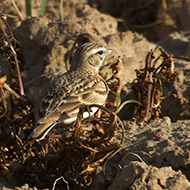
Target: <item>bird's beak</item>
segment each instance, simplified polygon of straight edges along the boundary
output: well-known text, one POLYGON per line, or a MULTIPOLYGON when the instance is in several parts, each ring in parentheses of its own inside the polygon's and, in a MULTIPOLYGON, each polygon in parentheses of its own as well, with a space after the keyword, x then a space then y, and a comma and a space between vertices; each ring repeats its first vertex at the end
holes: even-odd
POLYGON ((116 50, 111 49, 107 49, 107 55, 108 55, 115 51, 116 50))

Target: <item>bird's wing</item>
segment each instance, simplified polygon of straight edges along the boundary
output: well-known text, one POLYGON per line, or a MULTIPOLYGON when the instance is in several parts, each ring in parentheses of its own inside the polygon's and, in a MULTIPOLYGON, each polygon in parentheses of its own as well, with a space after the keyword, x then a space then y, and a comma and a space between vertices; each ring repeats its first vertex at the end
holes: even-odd
POLYGON ((63 100, 57 105, 58 106, 53 109, 55 110, 53 110, 47 114, 39 120, 38 119, 38 124, 44 124, 48 122, 53 122, 51 121, 55 122, 59 119, 62 114, 65 114, 65 119, 62 115, 62 118, 63 120, 73 116, 72 115, 76 112, 75 111, 80 105, 81 104, 78 97, 70 97, 70 98, 63 100), (69 113, 73 111, 73 114, 69 114, 69 113))
POLYGON ((81 75, 80 78, 80 82, 77 76, 73 76, 72 75, 73 79, 71 83, 69 83, 65 76, 64 74, 61 79, 58 79, 53 83, 43 99, 42 104, 42 111, 45 111, 44 117, 39 120, 38 119, 38 124, 44 124, 50 122, 56 122, 61 117, 62 120, 75 116, 78 112, 80 105, 83 104, 89 105, 92 104, 97 104, 102 105, 105 101, 107 97, 108 89, 106 84, 104 80, 100 77, 92 77, 90 76, 81 78, 81 75), (89 77, 91 77, 90 79, 89 81, 89 77))
POLYGON ((102 78, 99 82, 93 85, 93 89, 85 89, 87 90, 83 93, 81 93, 80 98, 82 100, 80 100, 83 104, 88 105, 94 104, 103 105, 107 97, 108 92, 108 88, 107 85, 103 79, 102 78))
POLYGON ((65 72, 65 74, 59 77, 52 82, 48 90, 42 100, 40 107, 40 111, 42 115, 47 115, 52 112, 56 108, 59 103, 60 102, 67 98, 67 97, 69 93, 68 82, 67 78, 67 74, 65 72))

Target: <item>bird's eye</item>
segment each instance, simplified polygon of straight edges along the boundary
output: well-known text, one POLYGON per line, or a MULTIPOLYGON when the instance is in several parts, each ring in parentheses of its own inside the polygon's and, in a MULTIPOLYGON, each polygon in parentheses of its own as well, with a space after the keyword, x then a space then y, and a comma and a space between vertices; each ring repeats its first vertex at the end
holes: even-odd
POLYGON ((100 56, 101 55, 103 54, 103 50, 101 50, 97 52, 100 56))

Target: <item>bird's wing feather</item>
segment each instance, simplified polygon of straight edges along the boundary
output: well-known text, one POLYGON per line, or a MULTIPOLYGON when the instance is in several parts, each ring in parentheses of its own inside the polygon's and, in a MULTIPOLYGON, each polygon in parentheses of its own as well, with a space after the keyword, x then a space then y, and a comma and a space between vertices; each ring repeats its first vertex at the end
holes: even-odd
MULTIPOLYGON (((75 97, 71 98, 70 96, 70 101, 64 100, 66 101, 62 101, 52 112, 50 112, 42 118, 39 121, 38 119, 38 124, 42 124, 53 121, 56 122, 64 112, 65 114, 65 117, 69 117, 69 115, 65 113, 68 113, 72 110, 77 109, 75 108, 79 107, 80 103, 77 99, 79 99, 75 97), (71 101, 73 100, 73 102, 69 102, 71 101)), ((62 118, 63 120, 65 119, 63 118, 62 118)))
MULTIPOLYGON (((64 74, 61 79, 58 79, 53 83, 43 99, 42 103, 42 107, 41 111, 45 111, 44 117, 39 120, 38 119, 38 124, 44 124, 48 122, 56 122, 60 117, 60 115, 63 120, 66 118, 71 117, 77 114, 74 112, 78 112, 78 109, 76 109, 80 107, 81 104, 91 105, 89 104, 97 104, 101 105, 104 103, 107 96, 107 86, 103 79, 98 76, 93 78, 92 76, 84 77, 82 79, 80 75, 80 81, 78 81, 78 79, 77 75, 73 77, 72 83, 68 83, 68 80, 65 79, 64 74), (78 83, 79 84, 77 88, 72 88, 73 82, 73 81, 78 83), (68 89, 72 89, 74 91, 69 91, 68 89), (89 77, 91 77, 91 80, 89 80, 89 77), (59 88, 56 87, 58 86, 59 88)), ((73 84, 76 86, 76 83, 73 84)))
POLYGON ((43 114, 41 115, 46 115, 53 111, 58 103, 65 99, 67 96, 68 91, 69 91, 67 87, 68 85, 67 74, 65 74, 59 77, 51 83, 50 87, 43 98, 40 107, 40 112, 43 114))
POLYGON ((108 89, 106 83, 102 80, 101 80, 96 84, 94 85, 93 90, 89 89, 86 90, 85 93, 81 94, 81 102, 83 102, 83 104, 89 105, 93 104, 97 104, 100 105, 104 104, 105 101, 107 97, 108 91, 108 89))

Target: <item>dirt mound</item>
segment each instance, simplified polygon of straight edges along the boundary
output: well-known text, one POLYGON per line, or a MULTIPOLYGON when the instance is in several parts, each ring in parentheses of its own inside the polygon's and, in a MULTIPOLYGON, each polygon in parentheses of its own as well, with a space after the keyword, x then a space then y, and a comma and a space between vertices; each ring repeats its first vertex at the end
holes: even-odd
POLYGON ((174 190, 182 189, 186 190, 190 189, 190 183, 180 171, 176 172, 170 167, 165 167, 159 168, 161 169, 151 166, 149 166, 143 163, 140 163, 136 161, 137 162, 132 162, 128 165, 123 168, 122 169, 117 175, 113 183, 108 189, 109 190, 119 190, 126 189, 139 190, 144 188, 145 189, 155 189, 159 190, 163 189, 174 190))
POLYGON ((129 29, 135 31, 142 33, 148 39, 152 41, 159 41, 166 37, 171 33, 177 31, 189 31, 190 27, 187 23, 189 23, 190 7, 188 0, 182 1, 171 0, 165 1, 156 1, 136 0, 132 1, 128 0, 123 1, 121 0, 116 1, 112 0, 111 1, 95 0, 97 1, 92 0, 88 0, 91 6, 95 7, 102 12, 107 13, 117 18, 119 23, 119 27, 118 27, 120 31, 125 31, 129 29))

